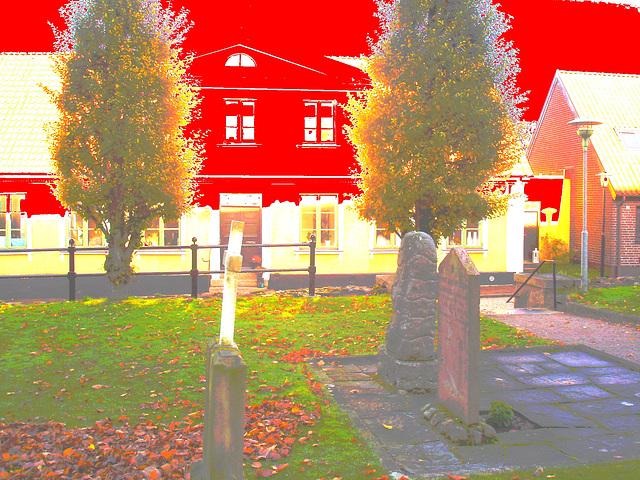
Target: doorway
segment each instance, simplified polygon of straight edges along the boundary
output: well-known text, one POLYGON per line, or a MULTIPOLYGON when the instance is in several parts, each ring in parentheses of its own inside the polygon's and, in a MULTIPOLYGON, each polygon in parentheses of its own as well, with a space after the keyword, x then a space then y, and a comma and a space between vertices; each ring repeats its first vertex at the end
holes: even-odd
POLYGON ((524 262, 531 262, 534 249, 539 249, 539 212, 537 211, 524 211, 524 262))
MULTIPOLYGON (((262 227, 261 220, 262 216, 261 199, 261 195, 225 195, 225 203, 235 203, 235 205, 227 204, 223 204, 223 198, 221 195, 220 216, 220 237, 222 245, 228 245, 231 222, 235 220, 244 222, 243 244, 262 244, 262 227)), ((243 247, 242 251, 243 259, 243 267, 247 268, 251 268, 252 259, 256 256, 261 256, 261 247, 243 247)), ((221 249, 221 266, 224 258, 223 252, 221 249)))

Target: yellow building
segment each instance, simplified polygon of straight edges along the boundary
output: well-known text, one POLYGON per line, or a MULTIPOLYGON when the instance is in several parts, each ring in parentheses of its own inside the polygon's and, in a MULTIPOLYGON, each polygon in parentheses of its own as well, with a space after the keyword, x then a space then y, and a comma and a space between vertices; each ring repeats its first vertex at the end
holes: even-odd
MULTIPOLYGON (((55 119, 56 111, 40 85, 56 89, 59 82, 51 69, 52 54, 0 54, 0 217, 0 276, 66 274, 69 268, 69 255, 65 250, 72 239, 78 249, 75 255, 75 272, 80 273, 102 273, 106 245, 102 234, 94 225, 63 209, 51 193, 49 185, 52 171, 44 125, 55 119), (24 249, 60 249, 59 251, 25 252, 24 249)), ((245 238, 256 244, 308 243, 313 233, 317 238, 316 260, 318 279, 317 284, 374 284, 376 274, 395 273, 400 239, 360 219, 342 190, 298 195, 294 201, 287 199, 266 200, 260 192, 252 193, 251 179, 239 178, 248 192, 227 191, 218 186, 219 203, 199 206, 178 221, 169 223, 159 219, 144 233, 145 245, 165 247, 161 250, 140 249, 133 259, 139 273, 176 271, 189 272, 193 266, 189 246, 195 236, 199 245, 217 245, 226 243, 230 221, 238 218, 246 221, 245 238)), ((531 173, 525 160, 510 179, 502 181, 506 192, 513 194, 507 214, 501 217, 466 225, 448 239, 439 241, 439 259, 443 258, 454 243, 465 247, 482 274, 484 283, 511 283, 514 272, 522 272, 525 258, 523 243, 525 228, 525 186, 531 173)), ((266 269, 305 269, 310 265, 309 248, 299 246, 270 248, 248 246, 243 251, 246 267, 258 265, 266 269)), ((348 148, 337 124, 335 103, 321 102, 315 111, 323 107, 334 123, 329 128, 338 139, 329 144, 304 143, 293 147, 301 151, 325 155, 348 148)), ((217 271, 221 269, 221 256, 217 247, 198 250, 197 265, 198 271, 217 271)), ((318 189, 327 178, 353 184, 348 177, 306 176, 307 185, 318 189)), ((257 66, 267 61, 287 61, 244 47, 252 56, 257 66)), ((6 283, 0 277, 0 299, 17 298, 14 293, 7 294, 6 283)), ((201 175, 200 180, 202 188, 210 181, 222 181, 214 175, 201 175)), ((279 275, 280 285, 287 285, 287 276, 279 275)), ((295 286, 304 286, 307 278, 303 276, 295 286)), ((289 63, 290 69, 301 66, 289 63)))

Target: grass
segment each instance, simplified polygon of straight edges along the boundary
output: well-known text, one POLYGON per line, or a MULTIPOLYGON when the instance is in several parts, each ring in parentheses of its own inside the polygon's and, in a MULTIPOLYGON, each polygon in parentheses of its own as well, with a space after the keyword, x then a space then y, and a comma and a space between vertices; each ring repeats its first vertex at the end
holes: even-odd
POLYGON ((578 293, 569 297, 570 300, 583 304, 615 311, 630 315, 640 315, 640 287, 635 285, 633 286, 623 286, 610 288, 590 289, 586 294, 578 293))
MULTIPOLYGON (((581 264, 556 263, 556 274, 581 279, 581 264)), ((600 268, 588 268, 588 278, 600 278, 600 268)), ((551 274, 553 268, 551 263, 545 263, 538 272, 543 273, 551 274)))
MULTIPOLYGON (((87 299, 83 301, 25 305, 0 305, 0 422, 57 421, 72 427, 84 427, 106 418, 113 419, 117 424, 147 422, 166 425, 181 421, 202 422, 205 350, 207 343, 215 341, 219 331, 220 300, 132 299, 120 302, 87 299)), ((276 473, 280 479, 313 479, 338 477, 343 479, 384 478, 383 468, 351 421, 319 387, 301 359, 307 356, 374 354, 382 342, 391 314, 389 295, 364 297, 308 298, 263 297, 238 300, 235 339, 248 367, 247 401, 250 406, 266 399, 291 398, 303 409, 320 412, 320 418, 313 427, 306 444, 297 442, 284 460, 293 466, 276 473)), ((550 344, 547 340, 536 338, 484 316, 481 321, 481 341, 484 349, 550 344)), ((245 465, 247 478, 255 474, 252 465, 245 465)))

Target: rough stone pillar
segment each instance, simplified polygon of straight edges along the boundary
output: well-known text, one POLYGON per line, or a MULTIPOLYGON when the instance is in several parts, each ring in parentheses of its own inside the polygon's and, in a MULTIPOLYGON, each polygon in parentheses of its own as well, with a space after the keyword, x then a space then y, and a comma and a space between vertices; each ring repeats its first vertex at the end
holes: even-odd
POLYGON ((246 377, 247 367, 236 347, 217 344, 209 344, 207 354, 207 379, 205 395, 205 407, 203 441, 203 459, 192 465, 190 478, 200 480, 244 480, 243 462, 245 411, 246 377))
POLYGON ((422 232, 410 232, 403 237, 398 257, 398 267, 392 290, 393 317, 386 331, 386 345, 380 346, 379 357, 378 374, 380 378, 402 390, 412 393, 434 392, 437 387, 437 361, 435 357, 435 333, 438 289, 437 256, 435 243, 430 236, 422 232))

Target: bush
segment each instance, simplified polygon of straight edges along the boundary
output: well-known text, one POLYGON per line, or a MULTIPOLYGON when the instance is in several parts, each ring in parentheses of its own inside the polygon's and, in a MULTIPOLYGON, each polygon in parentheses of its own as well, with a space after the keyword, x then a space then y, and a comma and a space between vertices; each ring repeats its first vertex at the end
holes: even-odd
POLYGON ((547 234, 541 238, 540 255, 540 260, 554 260, 559 263, 567 264, 572 263, 573 258, 576 254, 575 252, 571 252, 568 243, 559 238, 553 237, 547 234))

